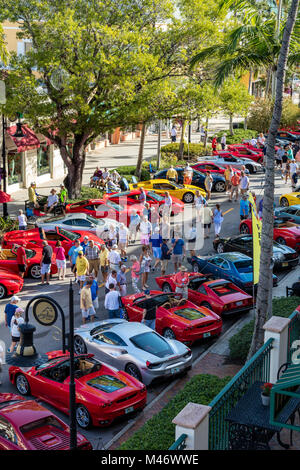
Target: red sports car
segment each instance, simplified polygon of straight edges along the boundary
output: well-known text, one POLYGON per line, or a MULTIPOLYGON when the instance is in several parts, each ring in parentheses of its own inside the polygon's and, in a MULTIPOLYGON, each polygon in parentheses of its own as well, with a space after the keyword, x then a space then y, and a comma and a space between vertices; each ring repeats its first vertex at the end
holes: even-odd
MULTIPOLYGON (((139 196, 141 193, 141 189, 137 189, 116 193, 107 193, 103 195, 103 199, 106 201, 108 200, 120 205, 121 206, 130 206, 131 209, 136 209, 138 213, 141 211, 139 196)), ((159 210, 160 206, 165 203, 165 198, 159 194, 158 194, 153 191, 145 190, 147 197, 146 202, 148 202, 151 208, 153 206, 159 210)), ((171 196, 172 200, 172 215, 176 215, 184 210, 184 202, 175 197, 171 196)))
MULTIPOLYGON (((286 245, 292 248, 297 251, 300 251, 300 226, 292 222, 279 219, 274 219, 273 239, 279 243, 286 245)), ((252 233, 252 219, 241 220, 240 227, 240 233, 252 233)))
POLYGON ((253 152, 261 154, 262 157, 263 155, 263 150, 252 145, 251 144, 250 142, 241 142, 243 143, 235 144, 230 144, 227 146, 228 150, 237 151, 242 150, 240 151, 248 150, 252 150, 253 152))
POLYGON ((225 152, 227 151, 217 151, 213 154, 217 155, 221 154, 223 157, 232 155, 239 158, 245 158, 250 159, 255 162, 261 164, 263 161, 263 156, 262 152, 256 151, 251 150, 250 148, 244 147, 237 147, 236 146, 234 150, 229 149, 229 145, 228 148, 228 153, 225 152))
MULTIPOLYGON (((97 426, 105 426, 111 424, 114 419, 120 416, 126 416, 134 411, 143 409, 146 404, 147 393, 144 385, 136 379, 125 372, 113 369, 94 359, 93 354, 75 355, 76 414, 76 419, 79 426, 86 429, 92 425, 97 426)), ((69 353, 63 354, 61 350, 48 353, 48 361, 42 365, 25 369, 15 366, 9 367, 9 377, 11 382, 16 385, 18 392, 22 395, 30 394, 41 399, 67 414, 69 413, 69 396, 70 368, 69 353)))
MULTIPOLYGON (((41 276, 40 268, 40 264, 42 257, 42 248, 35 245, 34 249, 25 249, 26 253, 26 257, 27 261, 25 275, 27 277, 31 277, 38 280, 41 276)), ((0 250, 0 269, 4 269, 13 273, 18 274, 19 270, 17 260, 17 253, 18 245, 13 245, 13 248, 5 248, 0 250)), ((55 262, 52 262, 51 267, 51 274, 57 274, 57 267, 55 262)))
POLYGON ((90 232, 80 230, 76 230, 76 232, 71 232, 59 227, 56 227, 52 230, 47 230, 40 228, 30 229, 25 231, 19 230, 8 232, 3 235, 2 247, 7 248, 24 241, 27 248, 42 247, 43 240, 47 240, 49 244, 53 249, 56 245, 57 241, 61 241, 62 246, 67 254, 76 239, 79 239, 80 242, 83 241, 84 236, 88 236, 89 240, 93 240, 99 246, 104 242, 94 234, 90 232))
MULTIPOLYGON (((126 206, 122 206, 110 200, 98 199, 90 199, 66 205, 66 213, 86 213, 96 218, 109 218, 122 223, 129 226, 130 217, 132 208, 126 206)), ((144 207, 141 204, 140 208, 136 207, 135 208, 140 216, 144 207)))
POLYGON ((0 299, 1 299, 7 296, 11 296, 15 294, 16 294, 22 290, 24 281, 22 277, 15 273, 11 271, 6 269, 0 268, 0 299))
MULTIPOLYGON (((226 169, 222 167, 215 163, 211 162, 208 160, 202 162, 196 163, 190 166, 194 169, 203 173, 207 172, 205 171, 209 171, 212 173, 223 175, 224 175, 226 169)), ((239 175, 240 175, 240 171, 232 167, 233 170, 239 175)))
MULTIPOLYGON (((214 279, 213 276, 193 272, 188 274, 189 278, 188 291, 188 297, 190 301, 197 305, 206 307, 220 316, 229 315, 237 313, 248 312, 253 306, 252 296, 246 293, 230 281, 223 279, 214 279)), ((156 281, 159 287, 165 292, 175 292, 174 274, 172 275, 166 275, 161 277, 157 277, 156 281)))
MULTIPOLYGON (((222 330, 222 321, 220 317, 204 306, 200 307, 191 302, 184 299, 177 299, 178 295, 170 293, 164 293, 160 291, 150 291, 152 303, 157 306, 155 327, 158 333, 170 339, 175 339, 182 342, 191 343, 197 340, 213 336, 220 335, 222 330)), ((131 321, 141 322, 146 299, 144 293, 139 293, 122 297, 122 301, 125 311, 125 318, 131 321)))
MULTIPOLYGON (((28 400, 19 395, 11 393, 0 393, 0 450, 46 450, 50 451, 63 450, 69 450, 70 431, 67 425, 50 411, 34 400, 28 400)), ((81 434, 77 432, 77 446, 78 450, 93 450, 90 442, 81 434)))

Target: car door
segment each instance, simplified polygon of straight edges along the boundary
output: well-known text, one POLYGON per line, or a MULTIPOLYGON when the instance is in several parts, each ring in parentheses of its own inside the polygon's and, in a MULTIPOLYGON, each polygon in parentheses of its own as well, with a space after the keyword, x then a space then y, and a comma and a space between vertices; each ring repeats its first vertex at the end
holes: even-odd
POLYGON ((143 301, 142 300, 138 301, 138 299, 136 302, 135 300, 127 310, 130 321, 134 321, 141 322, 143 313, 144 305, 143 301))
POLYGON ((205 272, 210 272, 213 274, 219 275, 220 271, 220 268, 223 262, 223 259, 220 257, 216 256, 210 260, 210 264, 209 269, 206 269, 205 272))
POLYGON ((97 349, 97 358, 106 363, 114 367, 119 368, 120 366, 120 359, 127 354, 127 345, 120 336, 111 331, 107 331, 96 334, 92 339, 91 345, 95 344, 94 345, 97 349))
POLYGON ((63 392, 64 388, 63 383, 66 377, 62 377, 62 370, 65 366, 65 361, 61 362, 55 366, 47 368, 37 372, 34 381, 34 390, 32 386, 32 393, 39 398, 59 408, 64 407, 63 392))

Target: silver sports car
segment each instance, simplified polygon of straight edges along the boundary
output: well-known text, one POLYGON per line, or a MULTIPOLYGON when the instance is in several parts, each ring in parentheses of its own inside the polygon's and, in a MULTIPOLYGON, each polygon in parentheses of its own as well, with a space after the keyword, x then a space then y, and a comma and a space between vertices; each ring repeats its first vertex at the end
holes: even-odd
POLYGON ((120 319, 111 319, 83 325, 74 331, 74 347, 77 354, 85 353, 92 349, 99 359, 120 370, 124 370, 131 375, 147 385, 163 378, 174 376, 191 368, 192 362, 192 351, 182 343, 176 340, 171 340, 164 338, 156 332, 142 323, 130 322, 120 319))
MULTIPOLYGON (((232 166, 237 169, 240 169, 243 165, 251 174, 264 170, 261 164, 257 163, 252 160, 248 158, 243 158, 237 157, 233 155, 227 157, 228 152, 224 152, 225 157, 220 150, 219 155, 210 156, 205 158, 209 161, 216 163, 220 166, 225 168, 228 166, 232 166)), ((200 163, 203 157, 199 157, 198 160, 200 163)))

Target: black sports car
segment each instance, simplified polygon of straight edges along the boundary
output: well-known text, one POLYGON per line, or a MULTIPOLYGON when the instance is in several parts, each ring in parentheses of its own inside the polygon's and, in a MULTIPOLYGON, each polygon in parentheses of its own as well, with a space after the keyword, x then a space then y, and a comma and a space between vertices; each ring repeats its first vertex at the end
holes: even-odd
MULTIPOLYGON (((240 252, 247 255, 253 257, 252 235, 248 234, 244 234, 242 235, 235 236, 228 238, 220 238, 213 241, 214 248, 217 253, 232 252, 240 252)), ((298 265, 299 257, 295 250, 285 245, 280 244, 274 241, 273 244, 273 248, 274 270, 294 267, 298 265)))

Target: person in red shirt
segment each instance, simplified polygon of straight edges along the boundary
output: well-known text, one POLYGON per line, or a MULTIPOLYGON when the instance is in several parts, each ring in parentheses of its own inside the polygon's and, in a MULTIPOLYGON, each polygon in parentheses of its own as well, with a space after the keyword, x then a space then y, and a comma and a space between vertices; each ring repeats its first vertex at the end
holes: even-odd
POLYGON ((217 139, 215 135, 212 140, 212 145, 211 143, 212 147, 212 150, 215 151, 216 151, 217 147, 217 139))
POLYGON ((24 249, 25 243, 21 241, 20 245, 17 250, 17 262, 20 276, 23 278, 26 270, 26 254, 25 247, 24 249))
POLYGON ((189 277, 187 273, 187 269, 185 266, 181 265, 179 269, 179 271, 174 277, 174 282, 176 287, 175 292, 181 294, 183 298, 188 299, 188 287, 189 277))

